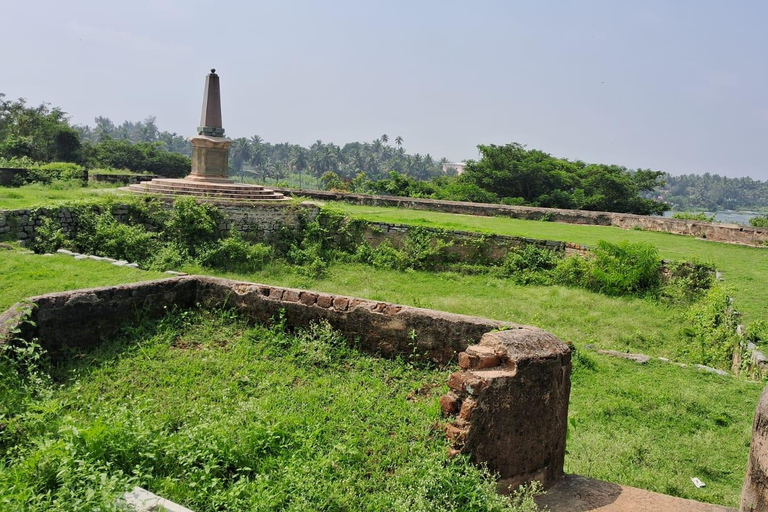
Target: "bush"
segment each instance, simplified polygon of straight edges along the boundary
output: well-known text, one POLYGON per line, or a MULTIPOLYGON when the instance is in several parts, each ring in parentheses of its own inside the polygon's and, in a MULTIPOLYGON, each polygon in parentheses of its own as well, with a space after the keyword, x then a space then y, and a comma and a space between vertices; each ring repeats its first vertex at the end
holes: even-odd
POLYGON ((233 232, 229 237, 221 239, 198 258, 201 265, 225 270, 245 272, 251 272, 259 270, 271 259, 273 253, 272 248, 263 244, 251 244, 245 241, 237 232, 233 232))
POLYGON ((532 244, 527 244, 521 248, 516 248, 508 254, 502 265, 503 273, 518 283, 523 284, 545 284, 551 280, 550 271, 556 268, 563 257, 549 249, 542 248, 532 244))
POLYGON ((656 247, 645 243, 631 243, 626 241, 616 244, 600 240, 594 250, 594 257, 590 262, 590 272, 587 278, 586 286, 590 289, 611 295, 641 294, 658 291, 661 283, 661 261, 656 247))
POLYGON ((681 354, 703 364, 723 368, 729 368, 734 352, 738 346, 738 337, 735 332, 738 324, 738 315, 731 306, 731 299, 726 289, 720 286, 716 286, 709 290, 704 298, 691 307, 687 315, 689 324, 683 331, 691 343, 681 350, 681 354))
POLYGON ((27 176, 24 180, 25 183, 39 183, 48 184, 57 180, 78 180, 84 183, 86 182, 86 172, 84 167, 73 163, 63 162, 53 162, 48 164, 29 167, 27 176))
POLYGON ((764 215, 766 216, 757 216, 749 219, 750 226, 764 228, 768 228, 768 215, 764 215))
POLYGON ((685 212, 676 212, 672 214, 672 219, 690 220, 708 222, 715 222, 715 216, 709 216, 704 212, 697 213, 685 212))
POLYGON ((195 257, 209 249, 209 246, 221 238, 219 227, 226 219, 219 209, 208 203, 197 203, 193 197, 176 199, 171 214, 165 225, 165 234, 168 239, 176 243, 179 249, 191 257, 195 257))

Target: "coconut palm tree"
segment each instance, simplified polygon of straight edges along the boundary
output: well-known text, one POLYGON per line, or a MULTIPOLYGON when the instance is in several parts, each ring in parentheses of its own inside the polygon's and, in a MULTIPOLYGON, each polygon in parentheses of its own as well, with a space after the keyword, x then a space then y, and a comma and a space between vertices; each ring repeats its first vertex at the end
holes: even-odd
POLYGON ((403 143, 404 142, 402 137, 398 135, 395 139, 395 142, 397 146, 402 147, 403 143))
POLYGON ((389 139, 388 135, 387 134, 383 134, 380 138, 383 143, 388 143, 389 139))

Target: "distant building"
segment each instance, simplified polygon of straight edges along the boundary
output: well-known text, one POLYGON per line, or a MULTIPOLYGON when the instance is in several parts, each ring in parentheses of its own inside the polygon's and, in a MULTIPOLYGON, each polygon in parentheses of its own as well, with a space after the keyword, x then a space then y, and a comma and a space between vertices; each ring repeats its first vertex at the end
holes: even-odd
POLYGON ((443 172, 447 173, 451 169, 455 169, 458 175, 460 175, 463 173, 466 166, 466 162, 461 162, 453 163, 447 162, 442 165, 443 172))

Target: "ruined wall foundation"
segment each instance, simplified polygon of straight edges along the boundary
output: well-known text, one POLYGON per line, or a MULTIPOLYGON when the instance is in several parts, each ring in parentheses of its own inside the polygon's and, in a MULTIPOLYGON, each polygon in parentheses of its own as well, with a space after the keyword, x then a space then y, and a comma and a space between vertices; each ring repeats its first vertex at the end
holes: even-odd
POLYGON ((462 369, 452 375, 449 381, 451 406, 440 400, 446 414, 455 415, 446 432, 456 451, 467 452, 476 463, 484 463, 499 476, 502 491, 534 478, 550 486, 563 476, 566 424, 570 386, 570 348, 553 335, 538 328, 476 317, 454 314, 339 295, 208 277, 190 276, 117 286, 48 294, 29 299, 28 306, 17 305, 0 316, 0 343, 13 342, 13 335, 36 340, 54 359, 71 349, 89 349, 115 335, 122 326, 134 320, 137 314, 157 318, 175 307, 233 308, 248 319, 267 323, 281 316, 289 328, 306 326, 323 319, 364 350, 390 357, 400 355, 446 364, 458 359, 462 369))

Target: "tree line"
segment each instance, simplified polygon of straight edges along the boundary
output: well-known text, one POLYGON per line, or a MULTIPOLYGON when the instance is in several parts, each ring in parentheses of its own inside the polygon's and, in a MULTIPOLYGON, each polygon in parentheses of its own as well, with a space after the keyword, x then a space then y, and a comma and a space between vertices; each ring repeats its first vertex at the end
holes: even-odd
POLYGON ((666 184, 658 188, 658 195, 666 201, 670 203, 675 210, 702 210, 712 212, 724 210, 765 210, 768 206, 768 181, 754 180, 748 177, 732 178, 715 174, 706 173, 702 175, 688 174, 677 176, 665 175, 666 184))
MULTIPOLYGON (((468 161, 464 174, 457 176, 453 170, 443 171, 446 158, 436 159, 430 154, 407 154, 402 137, 384 134, 370 142, 353 142, 340 145, 319 140, 307 147, 287 142, 270 143, 258 135, 234 138, 230 153, 230 172, 232 176, 264 183, 269 180, 282 185, 289 178, 295 183, 310 177, 328 189, 470 201, 649 214, 658 214, 672 207, 677 210, 761 209, 767 207, 768 183, 747 178, 729 178, 713 174, 673 176, 653 170, 567 160, 517 143, 478 146, 479 159, 468 161)), ((167 177, 182 177, 190 171, 191 144, 183 135, 158 129, 154 115, 139 121, 114 122, 107 117, 96 117, 93 125, 71 125, 66 112, 46 104, 31 107, 22 99, 11 101, 0 92, 0 159, 24 163, 72 162, 89 167, 108 167, 150 172, 167 177)))

